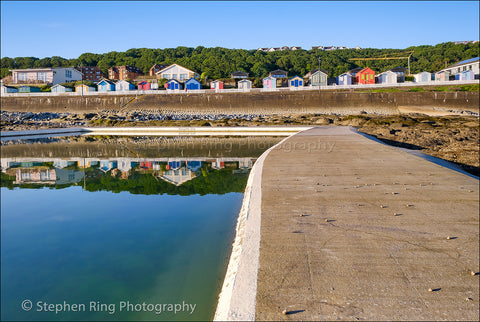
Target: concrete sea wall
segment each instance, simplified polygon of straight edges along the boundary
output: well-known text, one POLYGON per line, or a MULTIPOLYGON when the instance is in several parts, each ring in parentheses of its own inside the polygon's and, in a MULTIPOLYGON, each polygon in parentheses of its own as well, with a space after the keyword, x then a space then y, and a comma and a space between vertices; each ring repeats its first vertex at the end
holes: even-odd
POLYGON ((3 111, 88 113, 106 111, 127 111, 136 110, 169 113, 183 112, 188 113, 243 114, 249 113, 258 114, 287 113, 324 113, 353 114, 362 112, 384 114, 399 114, 399 107, 416 107, 435 110, 455 110, 479 112, 479 92, 404 92, 370 93, 323 91, 304 91, 231 93, 192 93, 165 95, 137 95, 133 94, 117 95, 80 96, 63 96, 1 97, 1 106, 3 111))

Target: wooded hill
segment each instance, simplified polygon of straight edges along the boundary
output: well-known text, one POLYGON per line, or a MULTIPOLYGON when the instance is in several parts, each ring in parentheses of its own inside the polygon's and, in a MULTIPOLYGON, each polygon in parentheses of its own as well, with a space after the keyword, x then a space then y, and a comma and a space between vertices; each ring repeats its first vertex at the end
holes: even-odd
POLYGON ((19 57, 13 58, 5 57, 1 58, 1 78, 10 75, 9 69, 53 67, 90 66, 97 66, 108 76, 107 70, 112 66, 129 65, 139 67, 146 75, 153 64, 171 64, 175 63, 183 66, 211 79, 229 78, 231 73, 238 70, 248 72, 250 77, 266 77, 270 71, 280 69, 288 71, 289 77, 295 75, 304 76, 308 71, 318 68, 318 59, 321 58, 321 68, 327 70, 330 77, 335 77, 355 67, 369 67, 378 72, 382 72, 398 66, 407 67, 407 59, 356 61, 350 61, 349 58, 367 58, 408 56, 407 52, 414 51, 410 63, 412 75, 422 71, 434 72, 454 63, 479 56, 479 43, 456 44, 450 42, 433 45, 414 46, 403 49, 348 49, 329 51, 315 50, 291 50, 268 52, 254 50, 198 47, 194 48, 186 47, 159 49, 140 48, 119 52, 114 51, 103 54, 84 53, 75 59, 66 59, 56 56, 39 59, 35 57, 19 57))

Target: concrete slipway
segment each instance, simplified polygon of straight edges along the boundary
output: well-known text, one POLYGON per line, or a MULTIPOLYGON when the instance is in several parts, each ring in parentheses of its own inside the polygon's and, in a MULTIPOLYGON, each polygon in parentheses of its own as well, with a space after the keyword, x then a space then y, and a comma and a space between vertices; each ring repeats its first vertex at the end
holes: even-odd
POLYGON ((320 127, 301 132, 286 139, 262 155, 251 172, 237 228, 237 236, 216 313, 215 320, 479 320, 479 179, 439 165, 396 148, 379 143, 346 127, 320 127))

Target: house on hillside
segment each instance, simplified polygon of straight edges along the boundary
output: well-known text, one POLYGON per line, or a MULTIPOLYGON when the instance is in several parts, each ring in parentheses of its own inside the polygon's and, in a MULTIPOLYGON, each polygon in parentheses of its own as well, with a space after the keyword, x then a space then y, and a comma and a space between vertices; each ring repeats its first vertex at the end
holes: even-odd
POLYGON ((135 85, 125 80, 121 80, 115 83, 115 91, 126 91, 135 90, 135 85))
POLYGON ((414 75, 414 82, 417 83, 421 83, 428 82, 432 81, 432 73, 431 73, 424 71, 414 75))
POLYGON ((238 71, 231 73, 231 78, 237 78, 244 79, 248 78, 249 73, 242 71, 238 71))
POLYGON ((95 87, 89 86, 85 84, 79 84, 75 86, 75 92, 82 92, 86 93, 87 92, 96 92, 95 87))
POLYGON ((273 89, 277 87, 277 83, 276 81, 277 79, 271 76, 269 76, 263 79, 263 88, 272 89, 273 89))
POLYGON ((170 91, 175 90, 179 90, 183 89, 183 86, 178 80, 174 79, 170 79, 169 81, 164 84, 165 88, 170 91))
POLYGON ((168 65, 160 64, 154 64, 149 70, 149 76, 156 76, 158 71, 159 71, 167 67, 168 67, 168 65))
POLYGON ((383 84, 389 85, 392 84, 397 84, 397 74, 389 70, 390 71, 386 71, 376 76, 377 80, 378 83, 383 84))
POLYGON ((122 65, 124 66, 118 66, 109 68, 108 71, 109 77, 107 77, 111 80, 126 80, 128 79, 132 80, 138 77, 143 75, 143 73, 138 67, 132 66, 122 65))
POLYGON ((1 94, 12 93, 17 93, 18 91, 18 89, 16 87, 4 85, 2 83, 1 88, 1 94))
POLYGON ((182 66, 175 64, 173 64, 161 70, 156 73, 157 77, 158 78, 169 79, 167 80, 173 79, 183 83, 187 80, 191 78, 197 78, 195 79, 201 78, 199 74, 182 66))
POLYGON ((100 68, 96 66, 83 66, 75 68, 83 74, 83 80, 89 80, 94 82, 98 82, 100 80, 104 77, 104 75, 100 68))
POLYGON ((320 69, 318 69, 311 75, 310 80, 310 85, 313 86, 327 86, 328 84, 328 73, 326 70, 320 69))
POLYGON ((42 68, 20 69, 16 69, 10 70, 12 73, 12 80, 13 84, 28 84, 43 83, 56 85, 56 84, 80 80, 82 80, 82 73, 73 67, 63 68, 57 67, 59 68, 42 68))
POLYGON ((106 79, 102 79, 101 81, 97 83, 98 92, 102 92, 115 91, 115 85, 113 82, 106 79))
POLYGON ((352 85, 352 76, 348 73, 343 73, 337 77, 337 85, 352 85))
POLYGON ((55 85, 51 87, 51 92, 54 93, 60 93, 71 92, 73 91, 72 88, 68 87, 58 84, 55 85))
POLYGON ((192 77, 193 78, 188 79, 185 83, 185 88, 188 90, 198 90, 202 89, 202 86, 200 82, 196 79, 192 77))
POLYGON ((211 89, 220 90, 218 89, 223 89, 224 87, 224 82, 217 80, 216 80, 210 83, 210 85, 211 89))
POLYGON ((480 58, 478 57, 474 57, 476 58, 473 58, 461 61, 449 66, 443 70, 449 73, 449 75, 454 75, 459 74, 464 71, 471 70, 472 70, 474 75, 479 75, 480 73, 480 58))
POLYGON ((294 88, 303 87, 304 85, 304 79, 300 77, 297 75, 296 75, 292 77, 288 80, 288 85, 290 88, 294 88))
POLYGON ((375 72, 371 69, 368 67, 365 68, 356 73, 355 78, 357 84, 375 84, 375 72))
POLYGON ((249 91, 252 87, 252 82, 250 80, 244 79, 237 83, 238 87, 238 89, 240 89, 244 91, 249 91))
POLYGON ((288 72, 283 70, 278 69, 271 72, 269 74, 270 77, 279 78, 288 78, 288 72))
POLYGON ((397 83, 404 82, 405 82, 405 73, 406 71, 404 67, 398 66, 390 70, 392 72, 396 74, 397 76, 397 83))

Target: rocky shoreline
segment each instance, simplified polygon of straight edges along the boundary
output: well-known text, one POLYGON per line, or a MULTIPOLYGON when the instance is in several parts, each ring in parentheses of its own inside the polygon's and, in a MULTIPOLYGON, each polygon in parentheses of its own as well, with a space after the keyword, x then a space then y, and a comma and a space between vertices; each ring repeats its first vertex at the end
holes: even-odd
POLYGON ((64 113, 54 113, 10 112, 2 111, 0 117, 2 131, 43 129, 48 128, 91 127, 99 126, 106 127, 113 126, 117 127, 148 126, 175 126, 179 127, 200 126, 215 126, 226 127, 230 126, 307 125, 332 125, 353 126, 361 132, 371 135, 391 145, 418 150, 430 155, 455 163, 476 176, 480 176, 479 153, 479 115, 471 115, 467 113, 458 115, 432 116, 416 113, 400 115, 378 115, 366 114, 354 115, 318 114, 284 114, 280 115, 242 114, 209 114, 201 113, 197 114, 177 113, 165 114, 137 111, 130 111, 122 113, 113 113, 105 112, 80 114, 64 113))

